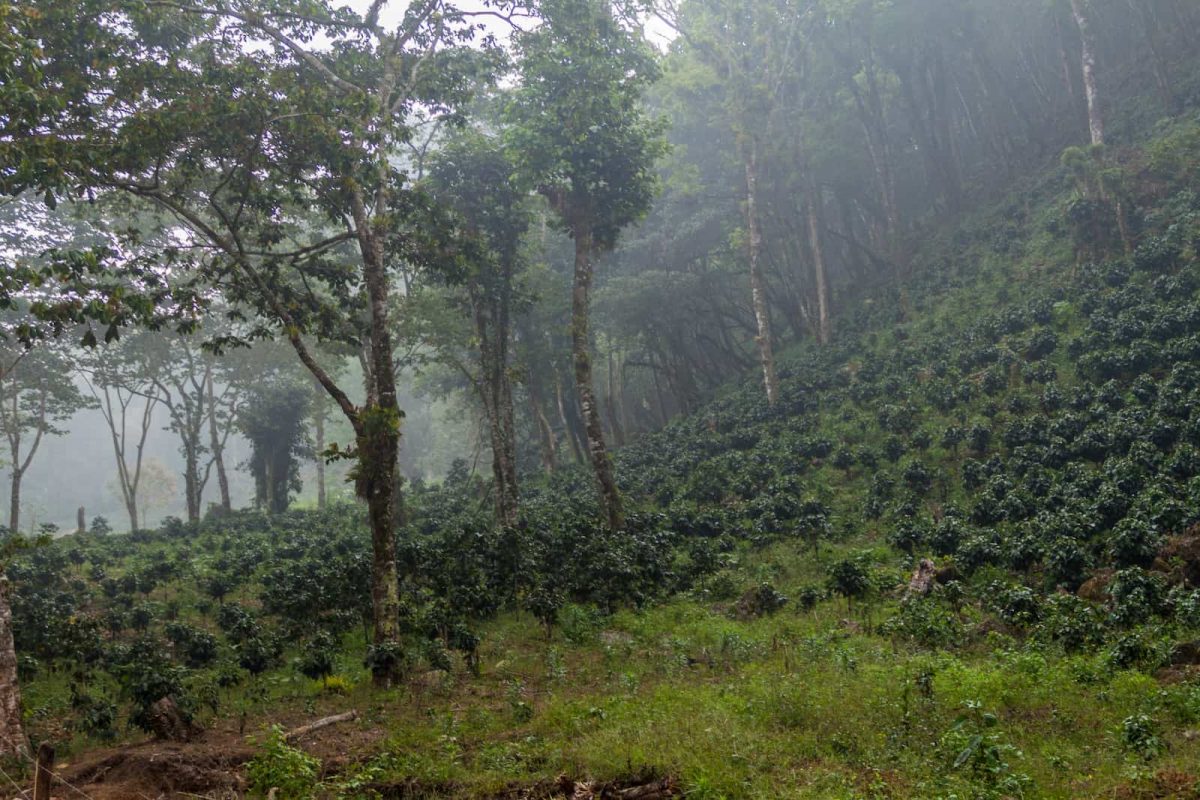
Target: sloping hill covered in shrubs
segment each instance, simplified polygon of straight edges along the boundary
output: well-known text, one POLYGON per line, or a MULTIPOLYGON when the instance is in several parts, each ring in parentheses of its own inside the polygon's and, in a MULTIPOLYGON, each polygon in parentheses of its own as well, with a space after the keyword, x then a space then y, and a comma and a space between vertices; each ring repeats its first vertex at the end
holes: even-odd
POLYGON ((442 485, 413 487, 400 549, 406 646, 394 652, 367 649, 369 537, 359 508, 267 515, 248 513, 118 537, 95 528, 20 555, 8 570, 31 731, 79 752, 153 727, 149 707, 170 696, 188 717, 225 735, 260 734, 249 789, 265 792, 290 762, 302 766, 298 792, 358 797, 387 796, 405 781, 441 796, 476 796, 557 776, 612 779, 642 770, 673 777, 688 797, 1196 797, 1200 784, 1200 302, 1200 122, 1164 127, 1146 146, 1120 153, 1068 152, 1061 167, 1000 206, 929 243, 911 274, 861 301, 828 348, 801 347, 780 361, 781 401, 771 408, 752 377, 692 415, 615 453, 616 475, 634 510, 620 534, 603 529, 587 472, 570 468, 528 483, 519 529, 492 528, 487 485, 461 465, 442 485), (348 708, 362 710, 359 729, 383 732, 367 751, 320 770, 262 731, 269 722, 348 708), (366 675, 372 659, 397 659, 411 678, 391 691, 372 690, 366 675), (926 558, 925 582, 908 580, 926 558))

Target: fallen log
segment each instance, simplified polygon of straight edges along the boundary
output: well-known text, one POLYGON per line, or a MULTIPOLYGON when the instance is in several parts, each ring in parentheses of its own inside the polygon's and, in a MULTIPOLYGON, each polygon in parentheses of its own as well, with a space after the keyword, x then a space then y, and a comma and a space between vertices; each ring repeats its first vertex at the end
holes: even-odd
POLYGON ((292 742, 320 729, 343 722, 356 720, 358 715, 356 710, 350 711, 325 717, 308 724, 296 728, 285 734, 285 741, 292 742))
POLYGON ((670 777, 639 786, 631 787, 620 790, 617 795, 622 800, 662 800, 676 796, 676 787, 674 782, 670 777))
POLYGON ((609 784, 601 785, 585 782, 576 782, 560 778, 559 783, 569 794, 570 800, 664 800, 678 796, 679 792, 674 779, 668 777, 643 784, 618 788, 609 784))

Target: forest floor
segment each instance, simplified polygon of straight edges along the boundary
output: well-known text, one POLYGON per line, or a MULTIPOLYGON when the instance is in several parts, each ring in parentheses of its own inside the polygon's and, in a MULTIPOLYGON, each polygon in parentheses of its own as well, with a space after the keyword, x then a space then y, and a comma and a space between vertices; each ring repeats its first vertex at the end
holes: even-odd
MULTIPOLYGON (((187 742, 168 742, 151 738, 83 753, 78 761, 55 764, 55 797, 91 800, 173 800, 177 799, 236 800, 249 794, 244 768, 259 752, 231 720, 204 730, 187 742)), ((556 797, 577 800, 657 800, 681 795, 676 780, 649 770, 601 782, 564 775, 530 781, 513 781, 505 787, 483 793, 450 780, 425 779, 417 777, 365 781, 356 786, 354 796, 378 798, 446 798, 469 797, 484 800, 551 800, 556 797)), ((322 781, 343 777, 378 757, 387 728, 375 722, 364 725, 349 724, 326 727, 294 740, 295 745, 320 760, 322 781)), ((270 724, 278 724, 297 715, 271 716, 270 724)))
POLYGON ((676 601, 639 612, 625 611, 602 621, 583 616, 547 637, 543 628, 523 613, 502 616, 485 632, 478 676, 458 662, 453 670, 415 673, 400 688, 374 690, 364 672, 354 675, 345 693, 330 693, 307 681, 276 687, 245 715, 208 719, 202 736, 182 745, 144 740, 102 749, 83 748, 56 769, 66 782, 55 795, 98 800, 180 798, 226 800, 247 794, 246 764, 260 754, 269 724, 290 730, 327 715, 354 709, 358 719, 320 729, 295 744, 320 762, 317 797, 542 798, 782 798, 1017 797, 1200 798, 1200 733, 1191 722, 1200 701, 1194 667, 1154 675, 1106 668, 1099 656, 1042 654, 1023 647, 989 619, 976 620, 977 644, 951 654, 909 650, 877 627, 892 610, 885 605, 848 611, 836 601, 753 619, 738 619, 735 605, 676 601), (1145 713, 1155 720, 1148 748, 1130 742, 1129 726, 1145 713), (645 794, 616 792, 641 786, 645 794))

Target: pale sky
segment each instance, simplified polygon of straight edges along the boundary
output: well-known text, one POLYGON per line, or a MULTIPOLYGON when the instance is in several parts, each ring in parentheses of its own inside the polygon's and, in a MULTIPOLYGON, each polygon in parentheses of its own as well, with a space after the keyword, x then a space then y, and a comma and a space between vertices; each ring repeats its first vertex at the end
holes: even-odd
MULTIPOLYGON (((676 34, 658 18, 651 16, 645 21, 643 29, 649 41, 659 48, 664 50, 676 34)), ((381 21, 390 27, 400 20, 409 4, 401 0, 392 0, 385 4, 380 16, 381 21)), ((507 42, 513 29, 506 22, 493 18, 480 18, 487 31, 496 37, 498 41, 507 42)), ((482 0, 462 0, 455 5, 465 11, 476 11, 485 10, 490 7, 482 0)), ((363 14, 370 6, 372 0, 351 0, 345 5, 363 14)))

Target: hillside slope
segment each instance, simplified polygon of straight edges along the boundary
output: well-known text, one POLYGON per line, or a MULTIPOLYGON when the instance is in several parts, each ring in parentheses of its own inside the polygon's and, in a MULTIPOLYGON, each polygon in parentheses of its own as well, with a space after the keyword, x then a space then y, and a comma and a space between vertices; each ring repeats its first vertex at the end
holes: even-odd
POLYGON ((439 487, 415 487, 401 545, 407 650, 367 655, 404 660, 410 681, 387 691, 371 688, 363 662, 369 559, 361 512, 351 506, 271 517, 250 513, 120 537, 97 530, 24 553, 9 569, 31 731, 83 762, 66 776, 98 795, 105 780, 93 748, 151 726, 149 706, 166 695, 208 730, 193 747, 198 771, 187 788, 137 775, 137 789, 202 793, 288 785, 292 796, 563 796, 571 781, 669 777, 687 797, 1200 797, 1200 363, 1200 194, 1200 122, 1164 127, 1146 146, 1102 158, 1079 150, 1025 194, 932 242, 902 287, 864 301, 827 349, 799 348, 781 361, 782 401, 772 409, 750 378, 704 409, 616 453, 617 475, 636 509, 619 535, 599 529, 588 473, 570 468, 527 487, 521 530, 491 529, 486 486, 462 467, 439 487), (362 716, 313 749, 319 762, 262 733, 270 722, 291 724, 352 707, 362 716), (212 751, 253 733, 255 747, 235 763, 211 763, 212 751), (931 562, 929 589, 904 589, 923 558, 931 562))

